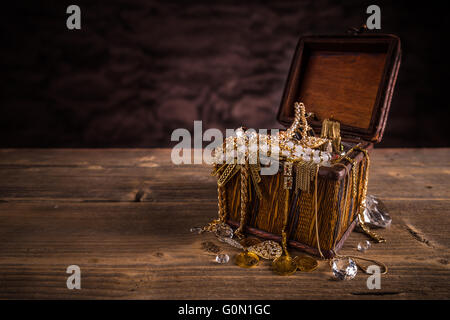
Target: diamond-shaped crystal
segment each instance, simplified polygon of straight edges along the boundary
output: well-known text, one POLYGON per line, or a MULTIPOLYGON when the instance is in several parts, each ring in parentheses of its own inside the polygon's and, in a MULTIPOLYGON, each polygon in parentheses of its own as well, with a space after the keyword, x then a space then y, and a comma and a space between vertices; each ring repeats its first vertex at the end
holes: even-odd
POLYGON ((215 259, 217 263, 221 264, 225 264, 228 263, 230 258, 229 257, 227 254, 218 254, 215 259))
POLYGON ((354 278, 356 276, 357 272, 357 266, 355 262, 350 258, 343 258, 341 259, 337 259, 333 261, 332 268, 333 275, 339 280, 350 280, 354 278))
POLYGON ((204 230, 200 227, 192 227, 191 229, 190 227, 190 232, 192 233, 199 234, 204 230))
POLYGON ((370 241, 366 240, 365 241, 359 242, 357 246, 357 250, 361 252, 365 252, 367 250, 371 247, 371 245, 370 241))
POLYGON ((233 230, 229 225, 225 223, 221 223, 216 226, 215 232, 218 237, 227 238, 232 238, 233 236, 233 230))
POLYGON ((378 198, 372 195, 367 195, 365 201, 365 208, 362 215, 363 217, 363 222, 372 226, 383 228, 389 227, 392 220, 384 203, 378 198))

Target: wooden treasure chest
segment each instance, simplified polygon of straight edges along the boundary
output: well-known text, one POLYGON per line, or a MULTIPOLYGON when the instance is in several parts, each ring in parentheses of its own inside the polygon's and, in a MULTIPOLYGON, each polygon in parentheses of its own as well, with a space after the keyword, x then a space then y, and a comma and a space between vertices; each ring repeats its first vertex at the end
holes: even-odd
POLYGON ((288 245, 315 255, 331 258, 341 247, 358 222, 358 216, 363 208, 366 194, 370 161, 368 152, 374 144, 381 141, 384 132, 401 58, 400 40, 396 35, 368 33, 355 35, 331 36, 305 36, 300 39, 295 52, 277 117, 279 122, 289 128, 280 139, 288 135, 294 144, 289 140, 279 141, 292 147, 291 151, 301 160, 289 160, 294 156, 279 156, 279 168, 275 174, 269 175, 258 174, 261 163, 216 164, 214 174, 219 177, 219 219, 236 228, 243 233, 281 242, 283 233, 288 245), (301 142, 297 147, 295 141, 301 142), (315 146, 313 141, 320 142, 315 146))

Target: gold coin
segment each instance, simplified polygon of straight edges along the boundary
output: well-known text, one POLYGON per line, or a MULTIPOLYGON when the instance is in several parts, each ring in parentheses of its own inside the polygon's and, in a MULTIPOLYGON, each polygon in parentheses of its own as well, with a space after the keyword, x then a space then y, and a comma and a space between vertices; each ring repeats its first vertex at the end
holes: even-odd
POLYGON ((259 260, 258 256, 252 252, 244 251, 237 255, 235 259, 235 263, 240 267, 246 268, 250 268, 254 267, 258 264, 259 260))
POLYGON ((296 272, 297 268, 297 264, 295 263, 293 259, 288 256, 283 255, 275 260, 274 260, 272 264, 272 268, 274 272, 280 275, 290 275, 296 272))
POLYGON ((310 272, 315 270, 318 266, 318 261, 315 259, 309 256, 295 256, 297 257, 293 258, 294 261, 300 271, 306 272, 310 272))

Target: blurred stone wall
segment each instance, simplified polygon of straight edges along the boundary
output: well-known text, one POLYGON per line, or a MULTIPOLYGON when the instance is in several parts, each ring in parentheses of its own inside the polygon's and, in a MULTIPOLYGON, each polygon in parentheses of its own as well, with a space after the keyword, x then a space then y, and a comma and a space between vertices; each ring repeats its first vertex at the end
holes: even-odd
MULTIPOLYGON (((2 49, 0 55, 2 65, 1 80, 0 147, 7 147, 126 147, 169 146, 171 131, 180 127, 192 129, 194 120, 203 120, 204 128, 233 128, 243 125, 255 128, 269 128, 280 127, 275 118, 296 43, 300 34, 344 33, 348 27, 362 25, 367 17, 365 10, 371 2, 322 0, 310 1, 153 1, 145 0, 101 1, 25 1, 19 0, 3 9, 4 17, 1 22, 2 49), (82 30, 69 32, 66 27, 66 9, 69 4, 79 4, 82 12, 82 30)), ((443 21, 438 22, 439 8, 413 8, 397 2, 381 5, 383 31, 399 34, 403 39, 404 57, 387 130, 381 146, 448 146, 443 118, 449 115, 448 109, 436 100, 445 89, 441 80, 449 66, 442 63, 443 42, 435 32, 443 21)))

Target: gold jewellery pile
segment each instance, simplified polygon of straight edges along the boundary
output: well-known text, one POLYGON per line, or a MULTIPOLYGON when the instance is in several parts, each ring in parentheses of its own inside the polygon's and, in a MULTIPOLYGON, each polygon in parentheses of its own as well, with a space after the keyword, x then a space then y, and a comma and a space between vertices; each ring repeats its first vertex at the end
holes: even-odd
MULTIPOLYGON (((211 175, 218 176, 218 218, 202 228, 201 232, 207 231, 215 233, 219 240, 232 246, 243 250, 235 259, 236 264, 241 267, 248 268, 255 267, 258 263, 260 258, 272 260, 273 271, 281 275, 291 275, 298 270, 305 271, 312 271, 316 269, 319 261, 309 256, 291 257, 287 249, 287 236, 286 231, 289 209, 289 190, 295 187, 295 193, 299 190, 313 192, 315 228, 317 247, 320 257, 324 259, 320 246, 317 218, 318 203, 317 188, 318 173, 320 166, 331 166, 337 164, 345 167, 348 176, 350 173, 345 165, 340 162, 345 159, 350 162, 352 166, 353 196, 360 195, 359 216, 365 208, 365 199, 367 192, 369 161, 367 150, 361 148, 359 143, 345 153, 342 148, 339 123, 328 119, 323 122, 321 137, 307 135, 311 128, 307 122, 306 113, 304 104, 295 102, 295 117, 291 126, 286 130, 272 136, 252 132, 248 133, 241 128, 236 130, 236 135, 227 138, 223 145, 216 148, 214 155, 214 169, 211 175), (258 197, 262 197, 259 174, 261 167, 259 155, 261 150, 271 156, 277 156, 277 160, 284 161, 284 210, 281 247, 277 242, 271 240, 261 241, 256 238, 246 238, 243 232, 246 220, 249 188, 249 180, 251 178, 258 197), (238 172, 240 176, 240 222, 238 227, 235 231, 227 224, 226 185, 238 172), (362 151, 365 155, 366 162, 364 180, 358 193, 356 180, 357 170, 357 163, 349 157, 350 153, 357 150, 362 151), (294 183, 292 171, 295 166, 296 178, 294 183), (233 156, 233 162, 226 158, 231 152, 233 156), (296 133, 300 133, 300 140, 295 137, 296 133)), ((360 225, 363 231, 378 243, 386 241, 367 228, 360 216, 360 225)), ((333 259, 340 259, 350 257, 374 262, 383 266, 386 273, 388 268, 383 264, 373 260, 352 256, 337 256, 333 259)))

